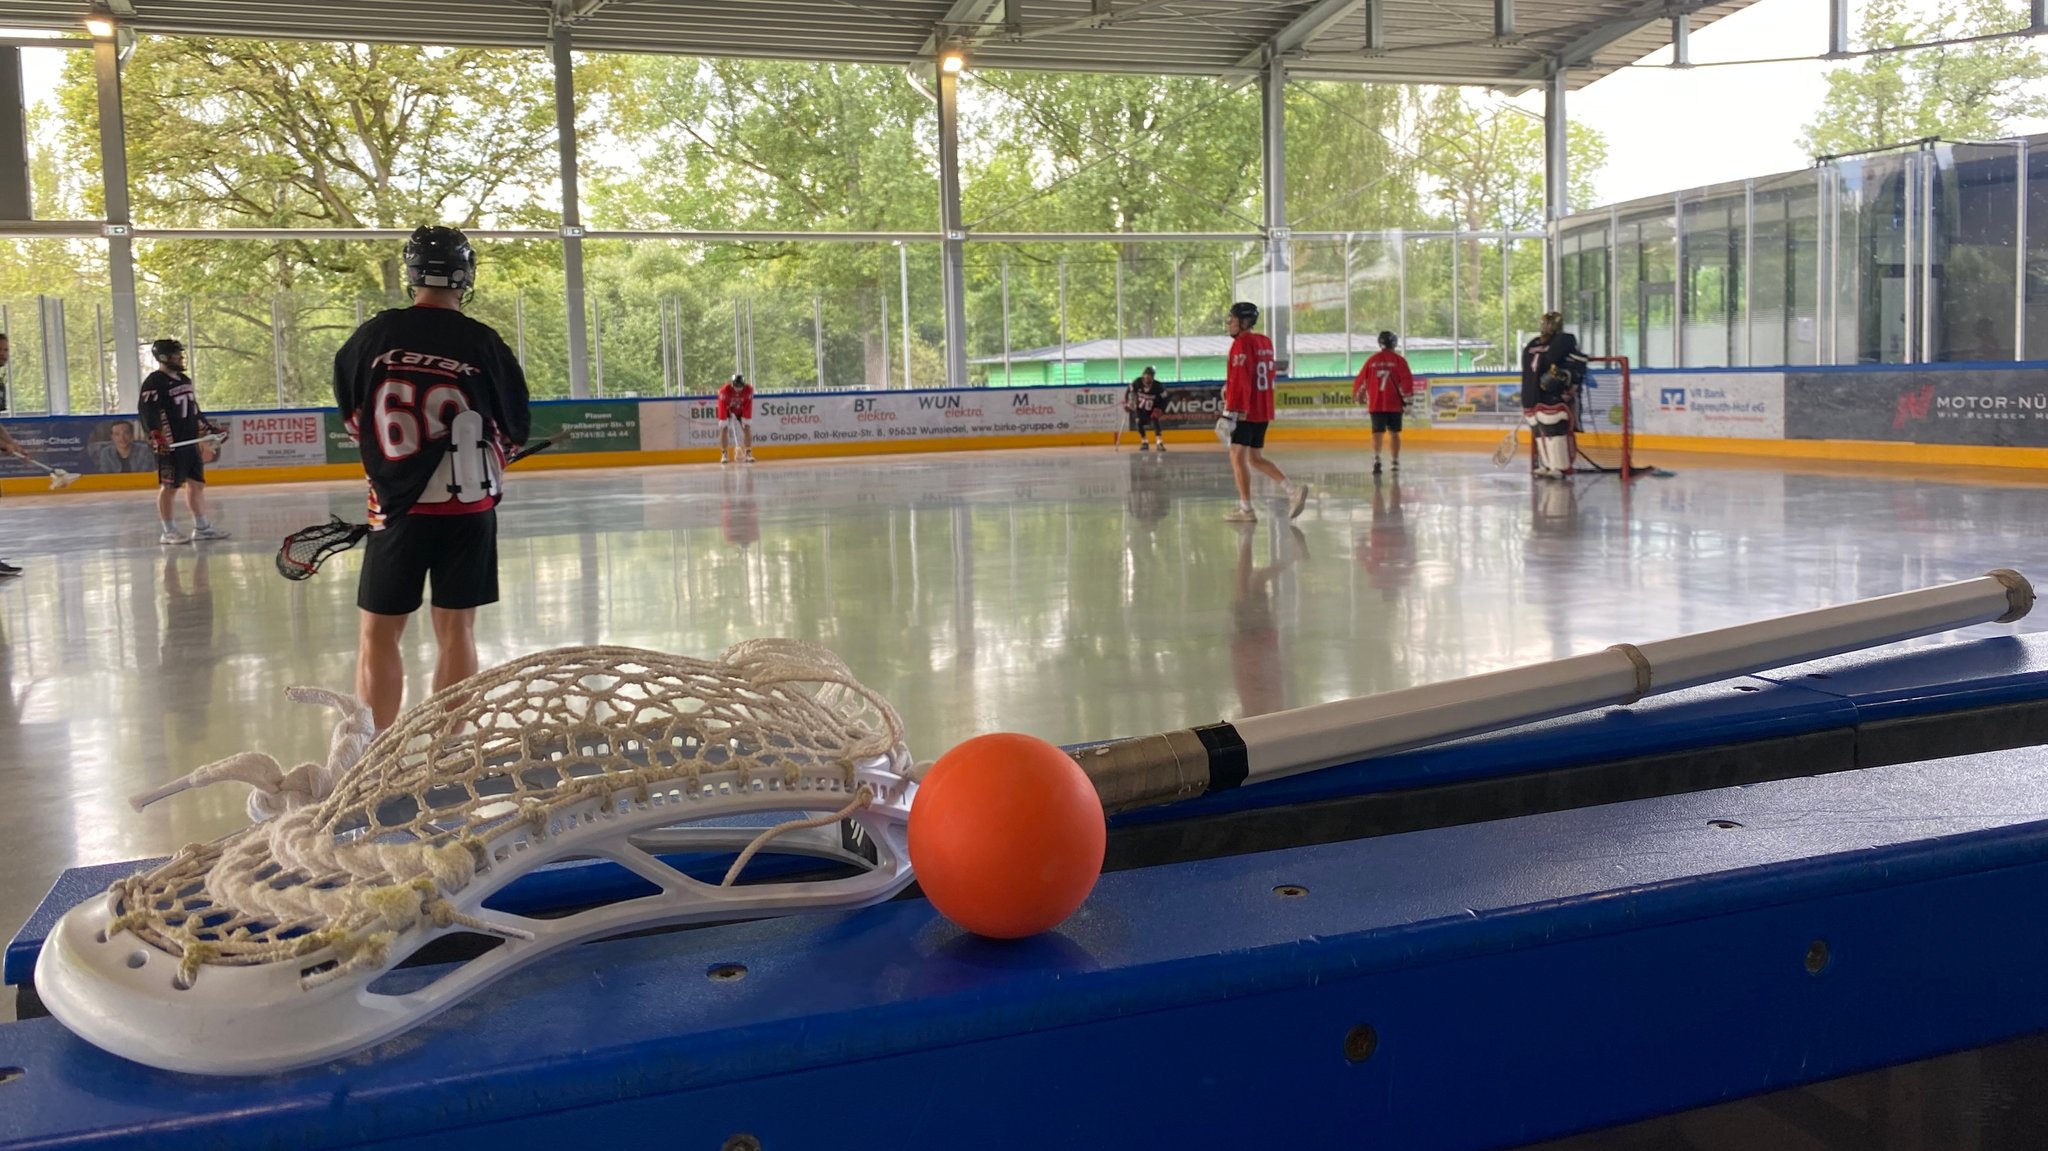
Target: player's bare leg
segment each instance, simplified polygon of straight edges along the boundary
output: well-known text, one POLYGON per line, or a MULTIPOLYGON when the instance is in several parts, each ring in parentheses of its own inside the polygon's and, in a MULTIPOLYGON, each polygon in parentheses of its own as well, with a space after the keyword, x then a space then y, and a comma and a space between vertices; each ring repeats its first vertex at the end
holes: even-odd
POLYGON ((364 611, 360 613, 358 662, 356 681, 357 697, 370 707, 377 730, 383 731, 394 721, 402 706, 404 687, 404 668, 400 642, 407 625, 409 616, 389 616, 364 611))
POLYGON ((195 528, 193 535, 194 540, 224 539, 229 537, 229 533, 214 526, 206 513, 205 483, 194 481, 187 484, 185 488, 187 505, 194 518, 195 528))
POLYGON ((721 421, 720 426, 719 446, 720 452, 719 463, 724 464, 729 463, 729 446, 731 439, 731 429, 729 421, 721 421))
POLYGON ((740 426, 743 443, 744 461, 748 463, 753 463, 752 448, 751 425, 750 421, 742 421, 740 426))
POLYGON ((188 542, 188 538, 179 534, 175 528, 174 514, 177 489, 169 486, 159 486, 156 503, 160 521, 163 526, 161 542, 167 544, 188 542))
POLYGON ((1249 449, 1243 445, 1233 443, 1228 446, 1229 458, 1238 495, 1238 507, 1225 518, 1237 522, 1247 522, 1257 519, 1251 507, 1250 476, 1248 461, 1249 449))
POLYGON ((446 609, 434 607, 431 612, 437 643, 437 661, 432 690, 438 692, 475 674, 479 666, 474 633, 475 609, 446 609))
MULTIPOLYGON (((1373 454, 1374 458, 1373 465, 1373 471, 1375 475, 1381 473, 1381 458, 1384 433, 1376 429, 1372 433, 1373 454)), ((1396 457, 1398 459, 1398 439, 1396 439, 1396 457)))
MULTIPOLYGON (((1308 494, 1308 485, 1295 485, 1280 468, 1264 456, 1261 449, 1245 449, 1249 466, 1281 485, 1288 498, 1288 515, 1290 519, 1298 517, 1305 506, 1308 494)), ((1249 476, 1241 474, 1239 482, 1241 500, 1249 502, 1249 476)))

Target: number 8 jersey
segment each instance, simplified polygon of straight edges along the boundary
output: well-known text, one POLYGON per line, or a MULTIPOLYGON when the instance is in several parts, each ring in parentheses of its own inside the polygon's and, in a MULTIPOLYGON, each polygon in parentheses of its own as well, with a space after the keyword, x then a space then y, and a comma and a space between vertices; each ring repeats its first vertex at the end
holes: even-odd
POLYGON ((380 528, 389 517, 411 514, 470 514, 490 510, 498 502, 503 461, 510 449, 525 442, 530 429, 527 384, 516 357, 494 329, 451 308, 416 306, 385 311, 365 322, 335 355, 334 397, 351 438, 360 446, 369 488, 371 526, 380 528))
POLYGON ((1225 410, 1236 412, 1248 423, 1266 423, 1273 420, 1276 411, 1273 389, 1276 366, 1275 350, 1270 339, 1262 333, 1246 331, 1236 336, 1229 351, 1223 400, 1225 410))

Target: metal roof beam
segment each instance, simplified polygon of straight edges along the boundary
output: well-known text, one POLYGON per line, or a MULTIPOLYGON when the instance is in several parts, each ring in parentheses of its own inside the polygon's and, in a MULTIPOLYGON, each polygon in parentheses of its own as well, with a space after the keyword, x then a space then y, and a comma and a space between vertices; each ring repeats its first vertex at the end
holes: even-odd
POLYGON ((952 5, 920 48, 918 54, 919 60, 928 60, 935 56, 946 40, 957 37, 985 38, 998 8, 1004 9, 1006 25, 1015 29, 1021 22, 1021 0, 955 0, 952 5))
POLYGON ((1634 7, 1621 17, 1596 24, 1558 50, 1553 57, 1532 65, 1518 74, 1518 78, 1527 81, 1542 81, 1557 68, 1576 68, 1591 64, 1598 53, 1661 20, 1697 11, 1707 6, 1708 0, 1687 0, 1681 3, 1672 3, 1667 0, 1650 0, 1634 7))
MULTIPOLYGON (((1287 56, 1305 50, 1313 40, 1363 7, 1367 0, 1319 0, 1315 4, 1280 30, 1267 45, 1237 61, 1236 69, 1254 69, 1273 56, 1287 56)), ((1372 0, 1377 10, 1381 0, 1372 0)))

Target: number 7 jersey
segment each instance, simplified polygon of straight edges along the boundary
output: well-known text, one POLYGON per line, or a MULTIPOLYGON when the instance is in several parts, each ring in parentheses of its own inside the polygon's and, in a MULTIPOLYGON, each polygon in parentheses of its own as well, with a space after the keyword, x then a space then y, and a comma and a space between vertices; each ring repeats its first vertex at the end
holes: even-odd
POLYGON ((334 368, 335 399, 349 433, 359 446, 370 489, 369 510, 373 527, 399 514, 475 514, 496 506, 503 461, 511 448, 527 441, 530 424, 527 384, 517 359, 494 329, 453 309, 417 306, 388 310, 366 321, 337 353, 334 368))

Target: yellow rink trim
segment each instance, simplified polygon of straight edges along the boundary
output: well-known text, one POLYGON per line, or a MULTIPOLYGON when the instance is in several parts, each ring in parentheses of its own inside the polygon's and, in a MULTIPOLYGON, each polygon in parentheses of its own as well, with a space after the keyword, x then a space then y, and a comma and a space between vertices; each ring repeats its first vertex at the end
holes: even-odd
MULTIPOLYGON (((1863 441, 1775 440, 1663 436, 1637 436, 1637 453, 1647 463, 1655 463, 1654 454, 1674 452, 1791 460, 1871 462, 2009 468, 2048 468, 2048 448, 1992 447, 1863 441)), ((760 461, 927 453, 1111 446, 1112 432, 891 440, 799 445, 762 445, 755 450, 760 461)), ((518 465, 521 471, 549 471, 715 463, 715 448, 539 454, 518 465)), ((214 470, 207 479, 214 486, 361 480, 363 471, 355 463, 214 470)), ((1271 430, 1270 440, 1283 443, 1368 444, 1372 436, 1366 427, 1280 423, 1271 430)), ((1420 445, 1492 446, 1499 443, 1508 428, 1496 427, 1419 427, 1403 433, 1404 442, 1420 445)), ((70 492, 149 491, 156 487, 154 474, 82 475, 70 492)), ((50 493, 48 479, 41 477, 0 479, 0 494, 19 496, 50 493)), ((1165 438, 1175 444, 1214 445, 1214 433, 1200 429, 1172 431, 1165 438)), ((1139 437, 1125 433, 1124 448, 1134 450, 1139 437)))

